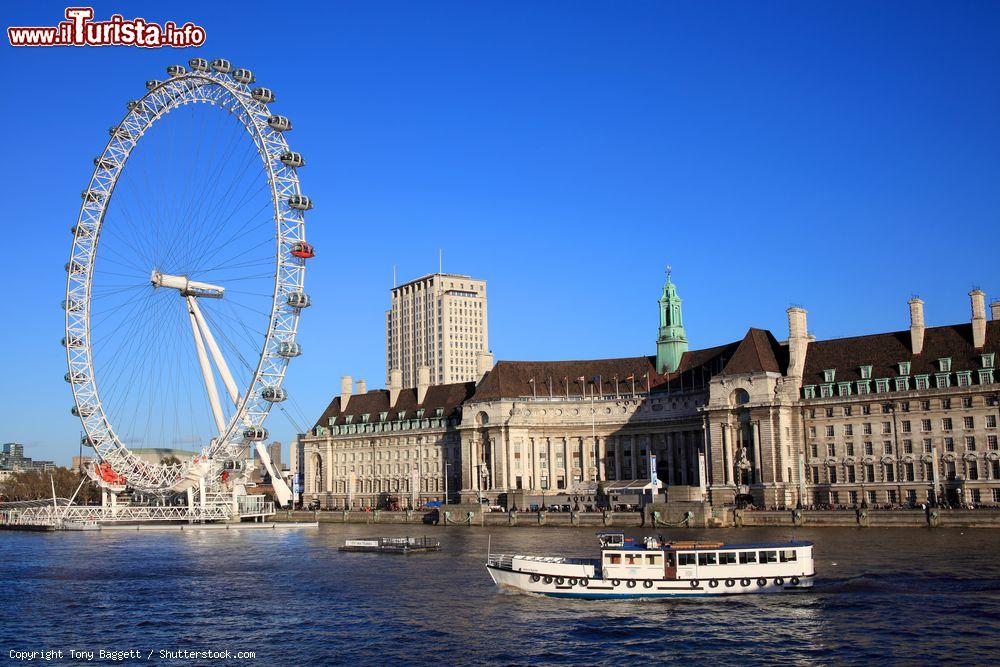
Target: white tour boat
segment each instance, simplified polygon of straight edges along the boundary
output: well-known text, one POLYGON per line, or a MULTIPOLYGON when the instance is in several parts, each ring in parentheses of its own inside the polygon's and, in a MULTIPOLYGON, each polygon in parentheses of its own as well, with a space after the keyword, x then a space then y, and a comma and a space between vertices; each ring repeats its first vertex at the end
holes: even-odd
POLYGON ((730 544, 703 541, 665 542, 652 536, 638 542, 619 532, 600 533, 601 559, 578 559, 561 557, 488 554, 487 570, 497 586, 554 597, 597 599, 687 597, 799 591, 812 587, 815 576, 811 541, 791 541, 786 543, 730 544))

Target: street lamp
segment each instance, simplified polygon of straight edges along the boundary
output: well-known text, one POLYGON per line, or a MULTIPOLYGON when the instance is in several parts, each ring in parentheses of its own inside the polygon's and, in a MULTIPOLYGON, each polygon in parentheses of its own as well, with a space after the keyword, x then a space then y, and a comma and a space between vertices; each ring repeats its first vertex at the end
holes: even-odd
POLYGON ((451 466, 450 462, 445 461, 444 466, 445 470, 444 489, 444 505, 448 505, 448 486, 449 470, 451 466))

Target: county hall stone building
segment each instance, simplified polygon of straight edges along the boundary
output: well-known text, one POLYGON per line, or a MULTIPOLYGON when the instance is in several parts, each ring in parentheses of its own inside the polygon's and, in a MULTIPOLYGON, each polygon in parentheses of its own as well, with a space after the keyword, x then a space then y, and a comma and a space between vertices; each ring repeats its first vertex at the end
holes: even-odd
POLYGON ((741 339, 709 349, 689 349, 677 288, 668 275, 659 303, 659 330, 655 355, 615 359, 536 362, 500 361, 482 373, 478 382, 431 384, 431 369, 420 366, 416 388, 404 388, 399 369, 390 369, 390 388, 371 391, 345 377, 341 389, 312 430, 297 443, 304 473, 303 500, 329 507, 375 507, 389 499, 408 507, 448 498, 522 507, 531 499, 581 496, 623 480, 649 480, 655 472, 670 501, 702 501, 717 506, 751 502, 758 506, 897 504, 937 501, 1000 504, 1000 452, 997 441, 1000 404, 995 361, 1000 344, 1000 302, 992 303, 988 317, 984 292, 972 290, 970 322, 926 328, 921 300, 909 301, 910 329, 834 340, 817 340, 808 332, 806 310, 789 308, 787 340, 780 341, 769 331, 750 328, 741 339))

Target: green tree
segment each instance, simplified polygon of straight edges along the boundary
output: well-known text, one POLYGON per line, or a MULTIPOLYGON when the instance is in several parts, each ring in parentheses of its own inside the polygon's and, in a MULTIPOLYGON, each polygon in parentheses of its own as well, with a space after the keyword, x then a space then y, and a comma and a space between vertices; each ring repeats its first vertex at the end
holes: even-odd
POLYGON ((0 495, 4 500, 13 501, 51 499, 53 483, 57 497, 69 499, 80 487, 74 502, 83 504, 100 499, 100 491, 93 482, 73 470, 63 467, 58 467, 48 471, 34 470, 15 473, 0 483, 0 495))

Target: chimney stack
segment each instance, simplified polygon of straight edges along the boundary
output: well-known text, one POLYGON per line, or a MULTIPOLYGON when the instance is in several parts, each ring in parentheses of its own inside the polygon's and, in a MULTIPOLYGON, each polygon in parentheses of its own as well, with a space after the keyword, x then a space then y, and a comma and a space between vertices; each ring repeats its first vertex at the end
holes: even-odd
POLYGON ((801 307, 793 306, 786 311, 788 316, 789 330, 788 346, 789 350, 789 362, 788 375, 802 378, 809 339, 807 329, 807 311, 801 307))
POLYGON ((494 363, 494 357, 492 353, 488 352, 481 352, 477 361, 477 382, 482 380, 485 375, 493 369, 494 363))
POLYGON ((991 312, 991 319, 994 321, 1000 321, 1000 300, 996 300, 990 304, 991 312))
POLYGON ((402 369, 390 369, 389 398, 390 408, 395 406, 402 388, 402 369))
POLYGON ((362 379, 358 379, 356 386, 356 393, 359 395, 363 395, 367 393, 367 389, 366 380, 362 379))
POLYGON ((924 311, 924 302, 918 297, 915 296, 908 301, 910 309, 910 316, 911 350, 912 354, 916 355, 921 353, 923 348, 925 328, 924 311))
POLYGON ((342 412, 346 409, 352 394, 352 388, 353 384, 351 375, 343 375, 341 381, 341 401, 340 408, 342 412))
POLYGON ((417 368, 417 404, 423 404, 425 398, 430 384, 430 366, 422 365, 417 368))
POLYGON ((985 302, 985 294, 977 288, 972 290, 969 294, 971 299, 972 313, 972 318, 973 340, 975 348, 982 348, 985 343, 986 325, 985 302))

